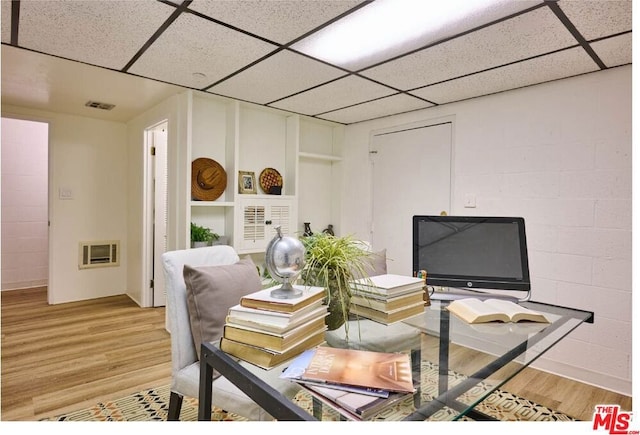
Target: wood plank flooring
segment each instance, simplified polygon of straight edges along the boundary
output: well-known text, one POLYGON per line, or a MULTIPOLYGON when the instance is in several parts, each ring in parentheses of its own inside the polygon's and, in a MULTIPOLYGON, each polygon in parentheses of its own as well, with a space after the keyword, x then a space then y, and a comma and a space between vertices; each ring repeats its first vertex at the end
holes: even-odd
POLYGON ((170 383, 170 336, 164 328, 165 308, 141 308, 126 295, 55 305, 48 305, 45 288, 1 292, 1 420, 35 420, 92 405, 102 400, 120 397, 145 388, 170 383))
MULTIPOLYGON (((49 306, 46 299, 46 288, 0 292, 1 316, 1 372, 0 421, 33 421, 89 406, 102 401, 117 398, 145 388, 163 385, 170 382, 170 337, 164 328, 165 308, 141 308, 125 295, 49 306)), ((536 370, 528 368, 501 388, 582 420, 591 421, 595 404, 619 404, 624 410, 631 410, 631 398, 536 370)), ((451 354, 460 361, 478 363, 477 354, 472 359, 465 348, 457 348, 451 354)))
MULTIPOLYGON (((579 420, 592 421, 595 405, 606 404, 619 404, 623 410, 632 411, 632 398, 627 396, 528 367, 500 387, 501 390, 507 391, 536 403, 566 414, 579 420)), ((494 357, 459 345, 451 344, 449 350, 450 368, 458 373, 467 374, 475 373, 492 361, 494 357)), ((438 361, 438 351, 437 338, 425 335, 423 340, 434 341, 431 345, 423 342, 422 351, 423 360, 438 361)), ((499 372, 489 378, 490 382, 503 380, 504 376, 499 372)), ((505 367, 506 372, 513 373, 512 369, 505 367)))

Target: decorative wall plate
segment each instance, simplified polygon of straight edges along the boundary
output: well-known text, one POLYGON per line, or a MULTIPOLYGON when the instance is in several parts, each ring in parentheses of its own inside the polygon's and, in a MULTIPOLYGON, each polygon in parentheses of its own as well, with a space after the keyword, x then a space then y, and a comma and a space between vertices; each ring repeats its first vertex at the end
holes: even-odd
POLYGON ((259 177, 259 182, 261 187, 264 192, 268 194, 272 194, 276 192, 280 192, 283 185, 283 179, 280 173, 276 169, 272 168, 264 168, 259 177))

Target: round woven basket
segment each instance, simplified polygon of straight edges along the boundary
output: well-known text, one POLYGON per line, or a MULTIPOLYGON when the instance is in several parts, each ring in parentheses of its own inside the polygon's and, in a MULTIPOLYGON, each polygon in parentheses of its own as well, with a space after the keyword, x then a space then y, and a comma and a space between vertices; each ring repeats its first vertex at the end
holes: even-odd
POLYGON ((192 200, 213 201, 220 197, 226 188, 227 182, 227 174, 223 167, 216 161, 208 158, 198 158, 192 161, 192 170, 191 174, 192 182, 191 186, 192 194, 192 200))
POLYGON ((281 175, 276 169, 272 168, 265 168, 261 173, 259 177, 259 182, 262 189, 265 193, 270 194, 274 193, 274 188, 280 188, 279 193, 283 185, 283 180, 281 175))

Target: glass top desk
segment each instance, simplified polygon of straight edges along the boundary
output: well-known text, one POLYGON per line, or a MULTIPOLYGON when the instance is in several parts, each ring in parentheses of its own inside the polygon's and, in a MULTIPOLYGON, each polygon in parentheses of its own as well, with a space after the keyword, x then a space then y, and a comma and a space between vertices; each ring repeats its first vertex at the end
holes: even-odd
MULTIPOLYGON (((331 338, 335 332, 327 332, 327 345, 394 352, 403 351, 411 354, 413 366, 413 379, 419 381, 412 402, 405 413, 392 417, 399 420, 457 420, 464 416, 476 420, 491 419, 473 408, 584 322, 593 323, 593 313, 535 302, 521 302, 522 306, 547 314, 552 323, 490 323, 470 325, 444 309, 449 301, 432 301, 423 313, 392 325, 387 326, 364 319, 350 321, 349 340, 331 338), (416 338, 400 340, 398 330, 404 335, 416 338)), ((322 406, 333 408, 330 412, 340 412, 342 419, 349 419, 348 413, 336 406, 314 400, 313 411, 301 408, 292 399, 295 392, 303 388, 294 382, 277 379, 287 363, 269 370, 260 369, 225 353, 219 349, 217 343, 203 343, 201 349, 199 406, 198 419, 208 421, 211 417, 212 378, 214 368, 277 420, 317 420, 323 418, 322 406), (282 387, 286 381, 286 392, 282 387)))

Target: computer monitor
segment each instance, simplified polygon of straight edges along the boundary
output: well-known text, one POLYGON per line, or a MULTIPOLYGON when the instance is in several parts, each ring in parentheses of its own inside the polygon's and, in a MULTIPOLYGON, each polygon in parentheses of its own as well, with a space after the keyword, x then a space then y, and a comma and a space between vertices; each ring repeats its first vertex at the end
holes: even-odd
POLYGON ((524 218, 518 217, 441 216, 415 215, 413 219, 413 267, 414 273, 425 269, 427 276, 427 286, 439 286, 451 289, 464 289, 463 295, 468 295, 469 290, 491 293, 495 290, 509 290, 524 293, 522 298, 513 296, 513 299, 528 300, 531 289, 524 218))

